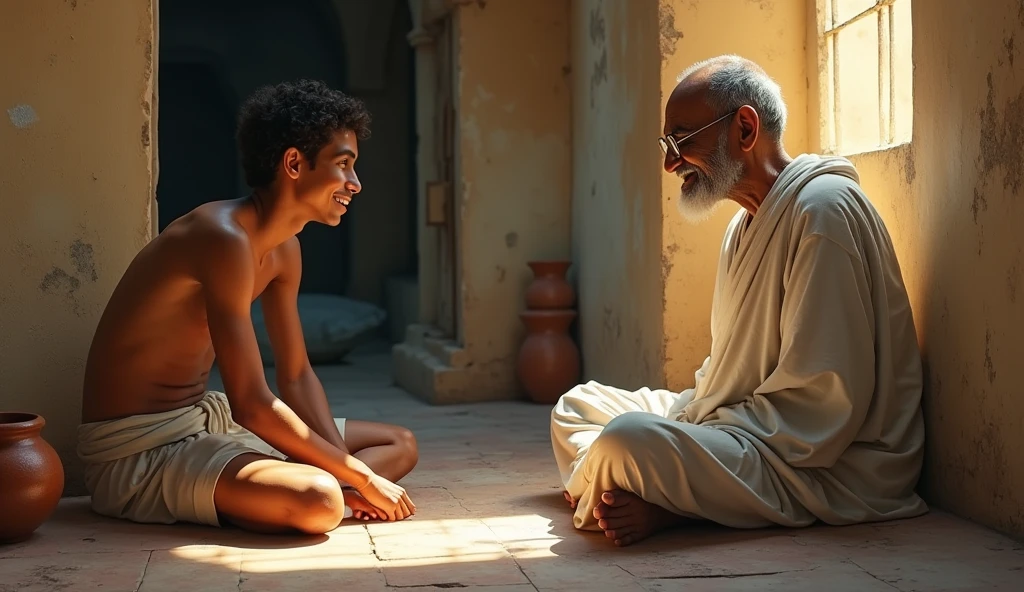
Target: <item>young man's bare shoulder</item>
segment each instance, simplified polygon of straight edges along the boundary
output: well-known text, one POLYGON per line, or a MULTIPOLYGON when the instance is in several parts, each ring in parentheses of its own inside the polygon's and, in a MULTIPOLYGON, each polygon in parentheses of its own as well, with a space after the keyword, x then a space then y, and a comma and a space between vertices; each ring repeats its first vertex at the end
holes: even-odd
POLYGON ((181 249, 200 267, 211 265, 236 264, 251 261, 252 254, 251 241, 247 232, 236 220, 230 207, 220 203, 216 202, 200 206, 175 223, 165 231, 173 241, 176 249, 181 249))

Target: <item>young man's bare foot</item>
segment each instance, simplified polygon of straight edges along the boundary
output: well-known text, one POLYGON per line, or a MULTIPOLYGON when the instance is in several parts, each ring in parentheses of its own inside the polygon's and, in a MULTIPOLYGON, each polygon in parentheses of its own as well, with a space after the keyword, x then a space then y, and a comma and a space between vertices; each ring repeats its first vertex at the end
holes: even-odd
POLYGON ((640 541, 661 530, 679 524, 683 518, 660 507, 649 503, 634 494, 621 490, 613 490, 602 494, 602 500, 594 510, 594 515, 607 537, 613 539, 616 546, 626 546, 640 541))
POLYGON ((563 496, 569 504, 571 509, 576 509, 577 503, 568 492, 567 490, 563 490, 563 496))
POLYGON ((378 510, 367 501, 356 490, 343 488, 343 494, 346 506, 352 511, 352 517, 358 520, 366 521, 379 519, 378 510))

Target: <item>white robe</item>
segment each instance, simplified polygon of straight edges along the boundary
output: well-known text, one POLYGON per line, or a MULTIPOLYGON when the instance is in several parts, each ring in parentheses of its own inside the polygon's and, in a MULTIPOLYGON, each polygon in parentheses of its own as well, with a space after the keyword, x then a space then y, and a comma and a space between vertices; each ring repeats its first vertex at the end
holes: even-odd
POLYGON ((819 521, 835 525, 913 517, 928 511, 915 490, 923 459, 922 368, 912 313, 896 255, 884 224, 860 187, 856 169, 845 159, 802 154, 786 167, 754 217, 742 209, 729 224, 722 246, 711 315, 712 351, 695 375, 695 386, 680 393, 647 389, 631 392, 591 382, 566 393, 552 410, 552 444, 564 486, 578 503, 573 522, 579 529, 598 530, 593 511, 604 491, 620 487, 677 514, 745 529, 772 525, 803 526, 819 521))

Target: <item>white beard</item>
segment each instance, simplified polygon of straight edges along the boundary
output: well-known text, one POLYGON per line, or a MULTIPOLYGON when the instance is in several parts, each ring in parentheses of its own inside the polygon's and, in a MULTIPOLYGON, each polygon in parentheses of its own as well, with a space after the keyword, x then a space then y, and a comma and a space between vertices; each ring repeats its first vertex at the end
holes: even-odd
MULTIPOLYGON (((692 223, 706 222, 727 199, 730 193, 742 178, 743 162, 730 159, 726 151, 727 135, 722 132, 715 151, 708 160, 709 176, 700 171, 695 172, 697 176, 692 187, 685 193, 681 188, 676 207, 684 217, 692 223)), ((677 175, 682 178, 682 173, 697 169, 689 168, 677 170, 677 175)))

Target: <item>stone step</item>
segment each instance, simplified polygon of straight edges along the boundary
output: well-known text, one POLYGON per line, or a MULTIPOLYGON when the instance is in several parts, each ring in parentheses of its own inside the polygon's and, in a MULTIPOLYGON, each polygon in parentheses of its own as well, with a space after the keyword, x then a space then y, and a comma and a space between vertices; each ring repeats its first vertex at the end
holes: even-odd
POLYGON ((465 402, 469 392, 468 383, 469 376, 464 370, 450 367, 425 347, 407 342, 392 347, 393 373, 396 385, 416 396, 433 404, 443 404, 465 402))
POLYGON ((470 365, 470 358, 468 352, 452 340, 432 337, 428 337, 424 339, 424 345, 427 350, 445 365, 454 369, 463 369, 470 365))
POLYGON ((425 347, 426 343, 426 339, 430 338, 435 339, 440 339, 444 338, 444 334, 437 328, 429 325, 421 324, 409 324, 406 329, 405 344, 421 347, 425 347))

